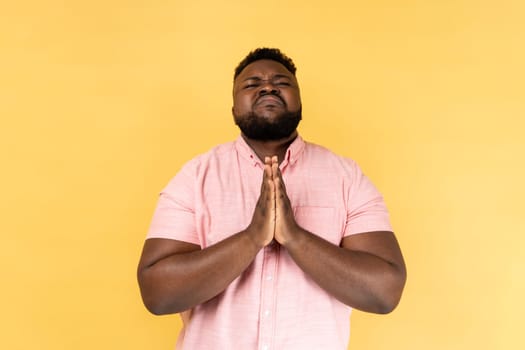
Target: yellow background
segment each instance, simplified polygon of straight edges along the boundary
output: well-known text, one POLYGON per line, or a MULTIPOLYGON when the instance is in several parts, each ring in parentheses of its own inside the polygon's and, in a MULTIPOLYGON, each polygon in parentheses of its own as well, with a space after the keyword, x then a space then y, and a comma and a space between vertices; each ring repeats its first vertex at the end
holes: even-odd
POLYGON ((525 114, 525 43, 524 6, 520 0, 480 1, 273 1, 48 1, 2 1, 0 8, 0 199, 1 231, 0 349, 173 349, 180 323, 178 316, 156 317, 148 314, 141 302, 135 276, 136 266, 158 193, 185 161, 221 142, 232 140, 238 133, 230 115, 232 70, 249 50, 262 45, 279 47, 296 61, 304 106, 300 131, 304 138, 355 159, 385 195, 410 274, 402 301, 395 313, 383 317, 354 312, 350 349, 523 349, 524 282, 525 114))

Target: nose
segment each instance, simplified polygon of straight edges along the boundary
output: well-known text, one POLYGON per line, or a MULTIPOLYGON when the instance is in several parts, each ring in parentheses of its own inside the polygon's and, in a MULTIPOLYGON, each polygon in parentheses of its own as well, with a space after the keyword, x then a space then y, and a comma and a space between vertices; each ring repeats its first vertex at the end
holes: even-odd
POLYGON ((281 93, 280 92, 279 88, 275 85, 274 85, 272 81, 268 80, 266 80, 261 83, 259 94, 260 96, 268 94, 278 95, 281 93))

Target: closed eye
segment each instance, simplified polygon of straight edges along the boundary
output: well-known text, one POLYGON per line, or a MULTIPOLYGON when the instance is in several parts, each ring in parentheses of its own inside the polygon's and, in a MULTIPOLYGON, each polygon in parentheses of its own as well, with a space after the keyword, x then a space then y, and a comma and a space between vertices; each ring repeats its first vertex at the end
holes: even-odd
POLYGON ((251 83, 246 85, 245 84, 244 89, 248 89, 257 87, 261 84, 255 83, 251 83))

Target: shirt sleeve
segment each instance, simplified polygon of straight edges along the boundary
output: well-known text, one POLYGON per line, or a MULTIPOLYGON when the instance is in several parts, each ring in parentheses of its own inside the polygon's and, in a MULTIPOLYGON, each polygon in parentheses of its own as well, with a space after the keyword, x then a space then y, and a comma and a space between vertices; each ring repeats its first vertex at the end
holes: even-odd
POLYGON ((388 211, 382 195, 373 184, 363 173, 358 165, 353 161, 349 161, 350 171, 351 175, 349 181, 347 192, 347 215, 344 235, 345 237, 353 234, 378 231, 393 231, 390 222, 388 211))
POLYGON ((160 194, 156 208, 147 234, 146 239, 155 238, 161 238, 177 240, 200 245, 196 228, 195 213, 195 204, 194 182, 195 176, 191 176, 191 172, 187 164, 169 183, 160 194))

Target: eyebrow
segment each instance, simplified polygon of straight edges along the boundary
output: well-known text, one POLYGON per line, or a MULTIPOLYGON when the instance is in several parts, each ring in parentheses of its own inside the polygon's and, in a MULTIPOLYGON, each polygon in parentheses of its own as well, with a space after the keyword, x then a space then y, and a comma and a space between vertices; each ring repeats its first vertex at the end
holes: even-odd
MULTIPOLYGON (((292 79, 290 76, 283 74, 277 74, 273 76, 269 79, 270 80, 282 78, 286 78, 291 80, 292 79)), ((250 80, 255 80, 257 81, 266 80, 268 79, 261 79, 260 77, 254 76, 250 76, 252 77, 248 77, 242 80, 244 82, 250 80)))

